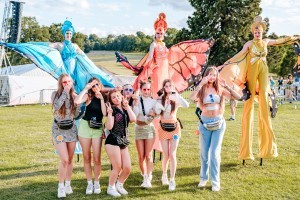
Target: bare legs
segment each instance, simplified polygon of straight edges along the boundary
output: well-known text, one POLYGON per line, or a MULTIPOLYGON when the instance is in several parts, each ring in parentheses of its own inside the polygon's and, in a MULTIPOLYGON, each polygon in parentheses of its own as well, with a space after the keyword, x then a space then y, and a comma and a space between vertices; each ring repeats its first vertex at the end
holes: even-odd
POLYGON ((170 179, 174 179, 175 177, 176 169, 177 165, 177 161, 176 157, 177 149, 179 142, 179 140, 175 140, 172 139, 168 140, 160 140, 161 142, 162 147, 163 151, 163 155, 162 166, 163 174, 167 174, 168 164, 170 161, 170 179))
POLYGON ((58 170, 58 174, 59 182, 62 183, 66 180, 70 181, 71 179, 73 166, 72 162, 75 148, 76 146, 76 142, 72 142, 64 143, 64 142, 57 144, 56 144, 54 140, 54 144, 56 149, 57 150, 60 157, 60 162, 58 170))
POLYGON ((151 138, 153 139, 137 140, 136 141, 136 147, 138 152, 139 164, 141 171, 143 175, 146 174, 150 175, 152 173, 153 169, 153 163, 152 154, 155 138, 151 138))
POLYGON ((129 152, 127 147, 124 149, 120 149, 120 147, 108 144, 106 144, 105 147, 107 153, 113 168, 110 174, 109 179, 109 185, 114 185, 118 179, 119 182, 123 184, 125 182, 129 175, 131 170, 131 162, 129 152), (119 179, 118 177, 119 175, 119 179))
POLYGON ((85 138, 79 137, 79 140, 83 151, 84 163, 84 169, 86 177, 88 181, 92 180, 92 175, 91 156, 91 147, 93 151, 94 175, 95 181, 99 182, 99 178, 101 173, 101 155, 102 139, 101 137, 97 138, 85 138))

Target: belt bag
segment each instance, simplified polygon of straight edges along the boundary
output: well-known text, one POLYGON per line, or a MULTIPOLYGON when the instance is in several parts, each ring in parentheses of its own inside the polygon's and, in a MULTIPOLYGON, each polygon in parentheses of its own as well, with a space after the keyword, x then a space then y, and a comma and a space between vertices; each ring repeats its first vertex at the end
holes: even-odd
POLYGON ((60 129, 64 130, 68 130, 72 128, 74 123, 74 121, 72 120, 66 120, 60 121, 54 120, 54 121, 60 129))
POLYGON ((94 119, 90 119, 92 120, 88 121, 88 124, 90 128, 96 129, 100 129, 102 126, 102 122, 101 121, 97 121, 94 119))
POLYGON ((125 135, 117 135, 113 134, 113 135, 115 138, 119 147, 124 148, 130 144, 129 140, 128 139, 129 134, 128 129, 129 128, 125 128, 125 135))
POLYGON ((218 130, 222 127, 223 121, 223 119, 220 119, 220 120, 213 122, 207 123, 203 123, 203 125, 206 129, 211 131, 218 130))
POLYGON ((160 121, 161 128, 165 131, 170 132, 174 131, 177 127, 177 123, 179 122, 171 123, 163 123, 160 121))

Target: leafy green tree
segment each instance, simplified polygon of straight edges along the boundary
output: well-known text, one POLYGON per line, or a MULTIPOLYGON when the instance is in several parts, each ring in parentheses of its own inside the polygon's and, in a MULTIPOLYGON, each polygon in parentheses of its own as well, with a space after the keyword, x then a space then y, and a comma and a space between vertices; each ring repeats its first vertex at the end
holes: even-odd
POLYGON ((64 37, 61 32, 61 28, 63 24, 61 23, 54 23, 49 26, 50 40, 48 41, 53 42, 62 42, 64 39, 64 37))
POLYGON ((215 44, 211 50, 210 59, 210 63, 218 65, 222 64, 240 50, 245 42, 253 38, 249 38, 250 32, 250 26, 253 21, 254 17, 261 13, 261 9, 259 6, 261 0, 242 0, 238 1, 234 0, 222 0, 218 1, 206 0, 190 0, 191 5, 196 9, 193 15, 189 17, 187 22, 189 30, 185 29, 181 30, 177 36, 176 41, 181 41, 189 39, 210 38, 215 38, 215 44))
POLYGON ((166 45, 168 48, 175 44, 174 41, 175 37, 176 39, 176 35, 178 32, 179 31, 175 28, 168 28, 167 33, 166 31, 166 35, 164 41, 166 45))
POLYGON ((22 20, 22 26, 21 24, 22 30, 21 35, 20 42, 26 42, 43 41, 49 41, 50 36, 49 31, 47 27, 41 27, 38 22, 37 22, 35 17, 23 17, 22 20))
MULTIPOLYGON (((76 43, 80 48, 81 49, 86 52, 84 47, 85 47, 84 45, 86 41, 87 43, 88 39, 87 35, 84 34, 79 32, 76 32, 72 38, 72 42, 76 43)), ((91 50, 90 47, 87 47, 87 50, 91 50)))
POLYGON ((287 75, 292 73, 292 70, 295 65, 295 64, 297 61, 297 57, 295 53, 294 49, 292 45, 288 45, 290 46, 285 46, 285 55, 282 61, 281 66, 277 73, 278 75, 283 76, 287 76, 287 75))

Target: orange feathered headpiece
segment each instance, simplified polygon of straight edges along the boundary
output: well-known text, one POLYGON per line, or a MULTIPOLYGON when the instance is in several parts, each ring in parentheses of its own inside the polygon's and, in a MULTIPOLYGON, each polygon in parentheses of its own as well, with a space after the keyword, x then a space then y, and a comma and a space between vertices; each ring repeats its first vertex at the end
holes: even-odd
POLYGON ((168 25, 166 21, 166 17, 165 13, 160 13, 158 17, 154 23, 154 28, 157 33, 165 33, 167 31, 168 27, 168 25))
POLYGON ((254 21, 251 26, 251 30, 253 34, 255 30, 262 30, 260 31, 265 32, 266 28, 266 22, 262 20, 262 17, 260 16, 256 16, 254 19, 254 21))

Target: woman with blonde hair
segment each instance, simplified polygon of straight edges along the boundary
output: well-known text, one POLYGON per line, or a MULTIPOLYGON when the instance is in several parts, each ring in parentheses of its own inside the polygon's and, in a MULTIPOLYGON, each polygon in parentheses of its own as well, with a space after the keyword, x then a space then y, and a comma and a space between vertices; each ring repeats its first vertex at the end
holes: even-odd
POLYGON ((60 158, 60 162, 58 172, 59 181, 58 192, 58 198, 66 197, 66 194, 70 194, 73 193, 70 183, 72 174, 73 166, 72 161, 77 140, 77 128, 74 122, 74 118, 76 118, 80 110, 80 106, 78 106, 73 102, 77 95, 74 93, 73 81, 70 76, 66 74, 62 74, 58 79, 58 90, 52 94, 52 98, 54 114, 54 121, 52 125, 52 137, 55 148, 58 152, 60 158))

